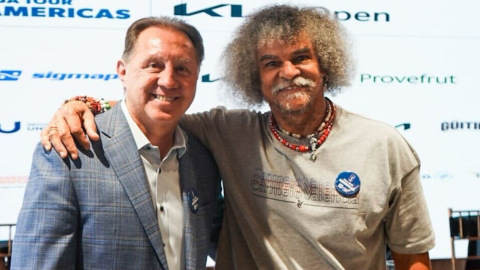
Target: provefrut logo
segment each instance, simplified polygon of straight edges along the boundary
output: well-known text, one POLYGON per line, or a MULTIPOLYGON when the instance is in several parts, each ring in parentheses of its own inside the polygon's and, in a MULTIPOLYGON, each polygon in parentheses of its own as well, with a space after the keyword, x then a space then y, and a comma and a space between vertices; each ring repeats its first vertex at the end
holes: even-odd
MULTIPOLYGON (((187 3, 176 5, 174 7, 174 15, 179 16, 192 16, 200 14, 208 15, 212 17, 230 17, 234 18, 243 17, 242 5, 238 4, 220 4, 206 7, 194 10, 187 8, 187 3)), ((390 13, 385 12, 349 11, 341 10, 343 11, 333 11, 338 20, 343 21, 375 22, 390 22, 390 13)), ((318 7, 318 9, 326 9, 323 7, 318 7)))
POLYGON ((360 83, 387 84, 452 84, 452 85, 457 83, 457 77, 453 75, 447 75, 443 76, 423 74, 419 75, 384 75, 363 73, 360 76, 360 83))
POLYGON ((13 123, 13 125, 9 123, 10 124, 0 123, 0 133, 8 134, 17 132, 19 131, 21 127, 21 122, 19 121, 17 121, 13 123))
POLYGON ((97 80, 110 81, 108 80, 118 79, 118 75, 116 74, 91 73, 59 73, 50 71, 46 73, 34 73, 32 78, 35 79, 44 79, 58 81, 69 80, 74 79, 97 80))
POLYGON ((0 70, 0 81, 17 81, 19 78, 22 72, 21 70, 0 70))
POLYGON ((97 19, 126 19, 130 18, 130 10, 126 9, 116 9, 118 10, 103 8, 98 9, 96 8, 79 8, 72 6, 73 0, 0 0, 0 4, 5 4, 0 6, 0 16, 13 17, 39 17, 62 18, 74 18, 97 19))

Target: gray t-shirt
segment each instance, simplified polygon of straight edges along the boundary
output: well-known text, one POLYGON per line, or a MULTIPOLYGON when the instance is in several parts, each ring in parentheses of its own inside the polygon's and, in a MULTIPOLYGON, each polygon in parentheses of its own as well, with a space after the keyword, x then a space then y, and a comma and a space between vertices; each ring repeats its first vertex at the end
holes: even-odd
POLYGON ((326 141, 320 148, 316 161, 310 160, 310 153, 295 152, 281 144, 272 134, 268 126, 269 113, 262 113, 243 110, 226 110, 219 108, 203 113, 185 116, 182 120, 182 126, 201 140, 211 151, 219 167, 224 181, 225 195, 225 215, 217 255, 216 269, 385 269, 385 242, 394 252, 406 254, 425 253, 434 246, 434 235, 423 195, 419 174, 419 161, 415 152, 395 129, 385 124, 353 114, 337 106, 337 114, 331 133, 326 141), (343 172, 353 172, 361 179, 360 190, 356 197, 344 197, 337 192, 334 185, 338 175, 343 172))

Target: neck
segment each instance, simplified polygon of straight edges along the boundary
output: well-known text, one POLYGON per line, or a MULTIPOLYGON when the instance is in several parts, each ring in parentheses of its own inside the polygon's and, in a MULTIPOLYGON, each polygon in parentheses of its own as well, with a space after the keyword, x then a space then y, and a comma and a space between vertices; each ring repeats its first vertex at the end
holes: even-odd
POLYGON ((175 131, 177 124, 157 124, 152 128, 147 129, 143 126, 139 125, 140 129, 145 135, 151 144, 158 147, 160 151, 160 155, 163 159, 168 153, 173 146, 174 142, 174 137, 175 131))
POLYGON ((278 125, 283 129, 289 132, 306 136, 315 133, 325 117, 326 107, 326 101, 324 97, 321 102, 315 106, 310 107, 305 113, 300 113, 286 114, 282 112, 277 108, 271 106, 271 110, 274 117, 278 125))

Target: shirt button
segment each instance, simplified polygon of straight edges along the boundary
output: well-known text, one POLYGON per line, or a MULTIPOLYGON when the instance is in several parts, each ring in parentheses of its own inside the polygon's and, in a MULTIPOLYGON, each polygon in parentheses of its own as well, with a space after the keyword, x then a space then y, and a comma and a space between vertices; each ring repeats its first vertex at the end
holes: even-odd
POLYGON ((162 205, 160 208, 161 213, 162 212, 164 211, 164 207, 162 205))

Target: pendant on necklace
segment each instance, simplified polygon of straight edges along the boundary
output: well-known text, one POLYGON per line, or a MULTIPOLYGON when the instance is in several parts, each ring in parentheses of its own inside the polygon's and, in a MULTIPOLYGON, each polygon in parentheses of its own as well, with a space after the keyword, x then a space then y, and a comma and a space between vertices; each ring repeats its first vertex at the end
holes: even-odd
POLYGON ((311 137, 310 138, 310 146, 312 150, 315 150, 317 145, 318 139, 313 136, 311 137))
MULTIPOLYGON (((316 161, 317 157, 318 150, 319 148, 318 144, 314 143, 312 143, 311 148, 312 153, 310 158, 313 162, 316 161)), ((316 138, 315 141, 317 141, 316 138)))

